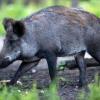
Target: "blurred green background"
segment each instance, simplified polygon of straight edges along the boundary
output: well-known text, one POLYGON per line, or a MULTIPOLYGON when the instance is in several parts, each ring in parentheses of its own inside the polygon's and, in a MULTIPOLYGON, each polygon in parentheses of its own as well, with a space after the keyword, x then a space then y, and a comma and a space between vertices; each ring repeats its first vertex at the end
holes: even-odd
POLYGON ((99 8, 100 4, 100 0, 0 0, 0 36, 4 35, 5 32, 3 26, 2 27, 2 22, 5 17, 9 17, 17 19, 23 18, 37 11, 42 8, 49 6, 56 5, 63 5, 69 7, 78 7, 85 10, 93 13, 97 16, 99 17, 100 15, 100 10, 99 8))

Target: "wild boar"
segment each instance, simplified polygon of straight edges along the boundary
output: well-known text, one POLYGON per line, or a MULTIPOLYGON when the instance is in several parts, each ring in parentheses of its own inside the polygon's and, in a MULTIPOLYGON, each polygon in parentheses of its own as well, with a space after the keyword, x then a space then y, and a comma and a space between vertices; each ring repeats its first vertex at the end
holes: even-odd
POLYGON ((81 10, 72 8, 68 8, 61 6, 53 6, 41 10, 37 12, 26 18, 20 20, 16 20, 11 18, 5 18, 3 22, 4 27, 6 31, 6 35, 5 37, 3 49, 2 49, 0 57, 0 68, 4 68, 6 67, 13 62, 17 60, 22 60, 22 63, 12 79, 9 84, 13 85, 17 81, 20 76, 33 67, 37 65, 42 58, 44 58, 47 60, 49 72, 51 80, 54 80, 56 75, 56 69, 57 57, 62 57, 67 56, 74 55, 80 72, 79 79, 79 86, 84 86, 87 84, 86 77, 86 66, 85 62, 84 57, 86 51, 94 58, 99 62, 100 62, 100 19, 94 15, 88 12, 81 10))

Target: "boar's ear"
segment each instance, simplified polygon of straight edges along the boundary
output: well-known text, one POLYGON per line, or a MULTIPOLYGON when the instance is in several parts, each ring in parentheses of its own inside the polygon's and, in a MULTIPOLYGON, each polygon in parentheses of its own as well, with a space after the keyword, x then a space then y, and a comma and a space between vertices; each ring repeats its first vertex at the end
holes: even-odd
POLYGON ((9 33, 13 33, 19 37, 21 37, 24 33, 25 30, 24 23, 20 21, 16 21, 13 19, 9 18, 5 18, 3 21, 3 23, 4 27, 8 34, 9 33))
POLYGON ((15 21, 13 25, 13 33, 15 34, 19 37, 23 36, 23 35, 25 32, 25 27, 23 22, 21 21, 15 21))
POLYGON ((14 20, 11 18, 5 18, 3 21, 3 25, 7 33, 8 33, 11 32, 9 33, 13 32, 13 26, 14 20))

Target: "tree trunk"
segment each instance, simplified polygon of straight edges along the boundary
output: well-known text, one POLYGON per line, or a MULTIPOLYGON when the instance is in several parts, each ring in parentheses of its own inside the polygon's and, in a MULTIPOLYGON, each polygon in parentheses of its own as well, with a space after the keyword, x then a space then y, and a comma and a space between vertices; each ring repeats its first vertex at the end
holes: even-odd
POLYGON ((2 5, 2 0, 0 0, 0 5, 2 5))
POLYGON ((59 0, 53 0, 54 4, 55 5, 59 4, 59 0))
POLYGON ((75 8, 79 7, 78 6, 79 0, 72 0, 72 2, 71 6, 75 8))

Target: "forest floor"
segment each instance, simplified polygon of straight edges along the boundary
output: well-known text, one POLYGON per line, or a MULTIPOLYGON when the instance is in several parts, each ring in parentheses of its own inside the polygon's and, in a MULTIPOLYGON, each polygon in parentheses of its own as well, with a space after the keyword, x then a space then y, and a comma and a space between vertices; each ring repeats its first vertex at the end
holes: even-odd
MULTIPOLYGON (((77 100, 78 95, 82 89, 77 88, 78 84, 79 77, 79 73, 78 69, 70 70, 66 68, 65 69, 61 71, 57 71, 57 75, 60 79, 58 83, 59 89, 58 88, 58 93, 61 98, 61 100, 77 100)), ((48 71, 47 65, 45 61, 41 61, 38 66, 26 73, 20 78, 20 82, 21 81, 23 85, 22 84, 21 89, 31 89, 33 83, 36 82, 37 82, 37 86, 39 91, 43 90, 44 88, 50 84, 50 79, 48 71)), ((9 66, 8 68, 0 70, 0 80, 10 80, 13 76, 15 72, 20 64, 20 62, 15 62, 15 63, 9 66)), ((87 77, 88 83, 90 83, 94 81, 94 78, 96 74, 100 68, 98 67, 90 67, 92 68, 87 68, 87 77)), ((43 98, 40 100, 44 100, 43 98)))

